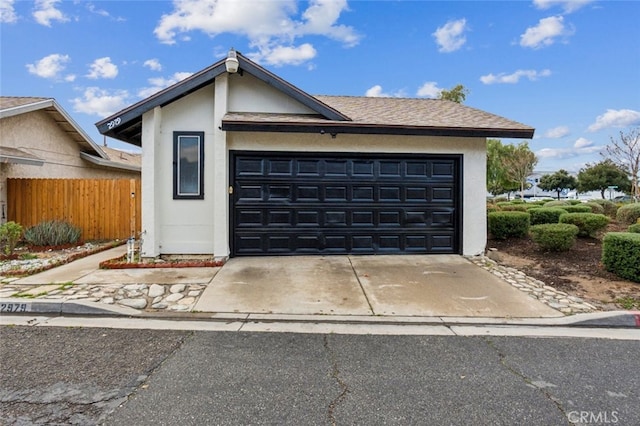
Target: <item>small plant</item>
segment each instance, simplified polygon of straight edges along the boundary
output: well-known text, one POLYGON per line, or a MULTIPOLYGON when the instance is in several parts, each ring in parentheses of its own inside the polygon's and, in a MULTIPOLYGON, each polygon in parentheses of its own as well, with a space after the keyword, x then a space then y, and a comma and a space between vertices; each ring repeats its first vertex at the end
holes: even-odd
POLYGON ((640 309, 640 300, 630 296, 626 296, 626 297, 619 298, 614 301, 619 304, 623 309, 628 310, 640 309))
POLYGON ((528 212, 510 211, 502 211, 500 212, 493 212, 488 214, 488 220, 489 232, 497 239, 506 239, 510 237, 514 237, 519 238, 527 235, 530 225, 530 216, 528 212))
POLYGON ((525 203, 521 203, 519 204, 503 205, 500 207, 502 211, 520 211, 525 212, 531 207, 524 204, 525 203))
POLYGON ((640 262, 637 260, 640 259, 640 234, 634 233, 611 232, 604 235, 602 250, 602 259, 605 269, 623 278, 636 282, 640 282, 640 262))
POLYGON ((0 226, 0 247, 5 255, 10 256, 12 255, 19 240, 22 234, 23 227, 15 222, 11 221, 0 226))
POLYGON ((568 212, 564 208, 556 207, 544 207, 540 208, 531 209, 528 211, 531 216, 531 225, 546 224, 554 224, 558 223, 561 215, 568 212))
POLYGON ((635 223, 637 224, 630 225, 628 228, 628 232, 633 233, 640 233, 640 223, 635 223))
POLYGON ((81 229, 66 221, 45 221, 27 229, 24 234, 24 239, 30 244, 37 246, 57 246, 77 243, 80 239, 81 233, 81 229))
POLYGON ((621 206, 617 211, 616 216, 617 221, 623 224, 629 225, 637 222, 638 219, 640 219, 640 203, 634 203, 621 206))
POLYGON ((532 226, 530 229, 530 233, 532 240, 545 250, 556 251, 568 251, 575 243, 579 230, 577 226, 570 224, 553 223, 555 224, 543 224, 532 226))
POLYGON ((585 213, 567 213, 560 216, 559 221, 561 223, 566 223, 576 225, 579 229, 578 237, 594 237, 596 232, 606 227, 609 222, 609 218, 601 214, 585 213))
POLYGON ((19 256, 21 260, 29 260, 36 259, 39 257, 35 254, 31 253, 23 253, 19 256))

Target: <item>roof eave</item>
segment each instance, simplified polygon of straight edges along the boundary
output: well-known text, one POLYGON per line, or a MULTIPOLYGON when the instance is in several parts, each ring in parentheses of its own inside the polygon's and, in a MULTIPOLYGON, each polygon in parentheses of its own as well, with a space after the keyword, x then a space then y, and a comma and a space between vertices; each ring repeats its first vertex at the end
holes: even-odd
POLYGON ((408 135, 423 136, 436 136, 479 137, 487 138, 492 137, 529 139, 533 137, 535 129, 531 128, 520 129, 514 128, 472 128, 425 126, 402 126, 349 123, 338 123, 334 122, 325 124, 319 123, 308 123, 254 122, 228 121, 222 120, 222 131, 229 131, 277 132, 290 133, 365 134, 408 135))
POLYGON ((81 158, 99 166, 129 171, 137 172, 141 172, 141 166, 129 165, 100 158, 84 152, 81 152, 80 155, 81 158))

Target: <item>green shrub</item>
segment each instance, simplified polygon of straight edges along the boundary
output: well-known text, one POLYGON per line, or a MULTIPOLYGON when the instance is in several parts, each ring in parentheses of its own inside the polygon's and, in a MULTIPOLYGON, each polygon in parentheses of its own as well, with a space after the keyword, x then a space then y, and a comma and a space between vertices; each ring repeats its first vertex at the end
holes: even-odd
POLYGON ((595 203, 602 206, 604 209, 604 214, 610 217, 615 218, 618 207, 615 203, 609 200, 603 199, 594 199, 596 200, 592 200, 588 203, 595 203))
POLYGON ((504 206, 508 206, 513 205, 512 202, 508 201, 500 201, 495 203, 498 207, 502 208, 504 206))
POLYGON ((529 213, 516 211, 504 211, 500 212, 493 212, 488 214, 488 221, 489 231, 495 239, 506 239, 510 237, 523 237, 527 235, 530 225, 530 217, 529 213))
POLYGON ((623 278, 636 282, 640 282, 640 234, 636 233, 629 233, 614 232, 605 234, 603 241, 602 259, 605 269, 623 278))
POLYGON ((542 208, 531 209, 528 211, 531 216, 531 225, 548 224, 555 224, 559 222, 559 217, 563 214, 567 213, 567 210, 559 207, 540 207, 542 208))
POLYGON ((507 197, 497 197, 492 200, 496 203, 503 202, 508 202, 508 201, 507 197))
POLYGON ((633 233, 640 233, 640 223, 635 223, 637 224, 633 224, 628 227, 628 232, 633 233))
POLYGON ((22 226, 12 221, 10 221, 0 226, 0 248, 4 254, 9 256, 12 255, 19 240, 22 234, 22 226))
POLYGON ((609 218, 602 214, 584 213, 567 213, 560 216, 559 221, 561 223, 567 223, 575 225, 579 228, 578 236, 584 237, 589 236, 593 237, 598 230, 605 228, 609 221, 609 218))
POLYGON ((529 230, 532 240, 536 243, 543 249, 553 251, 565 251, 570 249, 575 243, 579 230, 577 226, 571 224, 551 223, 531 226, 529 230))
POLYGON ((512 204, 521 204, 525 203, 525 201, 521 199, 514 199, 512 202, 512 204))
POLYGON ((582 203, 582 201, 580 200, 570 199, 572 200, 568 200, 569 204, 572 205, 578 205, 582 203))
POLYGON ((501 210, 504 211, 520 211, 525 212, 527 211, 529 207, 527 205, 523 204, 512 204, 510 205, 506 205, 500 206, 501 210))
POLYGON ((57 246, 77 243, 80 239, 81 233, 81 229, 66 221, 53 221, 45 221, 27 229, 24 234, 24 239, 29 243, 36 246, 57 246))
POLYGON ((572 205, 563 207, 569 213, 592 213, 592 209, 588 206, 584 205, 572 205))
POLYGON ((600 214, 605 214, 605 210, 604 206, 598 203, 590 202, 588 202, 582 205, 587 206, 591 209, 591 213, 600 214))
POLYGON ((544 204, 543 203, 543 207, 559 207, 570 206, 571 204, 566 200, 552 200, 554 201, 549 201, 544 204))
POLYGON ((640 203, 634 203, 628 204, 619 207, 616 214, 616 218, 618 222, 629 225, 635 223, 640 217, 640 203))

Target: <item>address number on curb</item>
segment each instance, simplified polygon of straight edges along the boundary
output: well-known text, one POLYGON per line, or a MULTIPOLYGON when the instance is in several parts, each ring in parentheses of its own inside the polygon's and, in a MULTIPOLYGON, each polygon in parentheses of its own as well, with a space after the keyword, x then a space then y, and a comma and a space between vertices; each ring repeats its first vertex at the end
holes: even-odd
POLYGON ((0 313, 15 313, 28 312, 28 304, 26 303, 3 303, 1 304, 0 305, 0 313))

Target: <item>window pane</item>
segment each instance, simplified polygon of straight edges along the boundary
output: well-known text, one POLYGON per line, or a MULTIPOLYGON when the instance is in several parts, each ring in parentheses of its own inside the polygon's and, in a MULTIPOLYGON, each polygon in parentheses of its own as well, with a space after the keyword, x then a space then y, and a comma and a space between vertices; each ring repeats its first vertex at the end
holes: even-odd
POLYGON ((200 141, 198 136, 179 136, 178 139, 178 195, 199 195, 200 187, 200 141))

